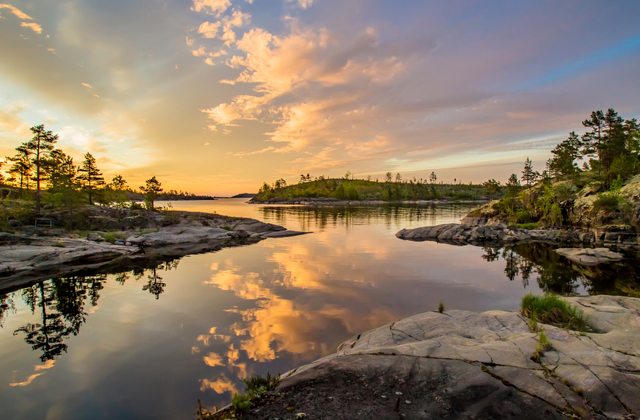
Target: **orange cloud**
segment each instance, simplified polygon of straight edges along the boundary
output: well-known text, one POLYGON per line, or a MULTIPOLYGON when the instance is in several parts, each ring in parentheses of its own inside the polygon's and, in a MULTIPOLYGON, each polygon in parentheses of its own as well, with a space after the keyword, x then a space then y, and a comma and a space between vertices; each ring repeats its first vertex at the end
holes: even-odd
POLYGON ((0 4, 0 9, 4 8, 8 9, 16 16, 21 19, 26 20, 32 20, 32 18, 17 8, 9 4, 0 4))
POLYGON ((23 27, 27 27, 39 34, 42 32, 42 29, 40 25, 34 22, 28 22, 30 23, 24 22, 22 22, 21 25, 23 27))
POLYGON ((194 0, 193 5, 191 9, 197 12, 203 11, 207 13, 219 16, 227 10, 231 6, 231 2, 228 0, 194 0))

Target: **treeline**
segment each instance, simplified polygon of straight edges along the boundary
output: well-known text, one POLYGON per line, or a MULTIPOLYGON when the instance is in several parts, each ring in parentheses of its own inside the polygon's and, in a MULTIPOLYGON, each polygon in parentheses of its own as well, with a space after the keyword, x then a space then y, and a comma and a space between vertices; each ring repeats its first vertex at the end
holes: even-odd
MULTIPOLYGON (((253 200, 260 201, 266 201, 274 199, 323 198, 333 198, 339 200, 345 200, 356 201, 360 200, 403 201, 430 200, 444 199, 451 200, 476 200, 488 198, 484 185, 456 183, 452 184, 437 183, 437 176, 433 171, 428 180, 414 178, 404 180, 401 174, 397 173, 394 178, 392 173, 388 172, 382 182, 377 179, 357 179, 348 171, 344 178, 327 178, 322 175, 312 179, 310 175, 302 175, 298 184, 290 185, 282 178, 271 184, 265 182, 253 200)), ((497 186, 495 194, 499 195, 505 188, 497 186)))
MULTIPOLYGON (((96 159, 90 153, 86 153, 80 166, 75 164, 73 158, 57 147, 58 135, 46 130, 43 124, 29 128, 34 135, 30 140, 15 148, 16 154, 0 163, 0 167, 5 167, 7 177, 0 173, 0 183, 5 186, 10 186, 17 190, 17 198, 35 201, 35 207, 38 212, 43 204, 52 207, 71 207, 79 205, 96 203, 105 205, 130 206, 132 201, 144 200, 147 209, 153 209, 155 200, 161 199, 193 199, 198 196, 186 192, 171 190, 164 193, 160 183, 154 175, 136 190, 132 189, 121 175, 116 175, 108 183, 97 165, 96 159)), ((11 195, 12 189, 3 188, 3 198, 11 195)))
MULTIPOLYGON (((602 218, 599 223, 618 221, 629 225, 635 216, 635 206, 639 203, 627 200, 621 193, 624 184, 640 172, 640 127, 636 119, 624 120, 613 108, 605 111, 595 111, 581 124, 588 130, 580 137, 574 130, 550 152, 554 155, 546 163, 546 169, 541 173, 534 170, 531 160, 527 157, 520 180, 516 174, 512 174, 507 184, 505 197, 493 207, 498 213, 515 223, 557 227, 570 224, 574 218, 574 207, 578 199, 592 195, 593 199, 586 201, 590 206, 590 211, 602 218), (581 191, 588 186, 589 192, 581 191)), ((485 185, 501 184, 493 180, 489 180, 485 185)))

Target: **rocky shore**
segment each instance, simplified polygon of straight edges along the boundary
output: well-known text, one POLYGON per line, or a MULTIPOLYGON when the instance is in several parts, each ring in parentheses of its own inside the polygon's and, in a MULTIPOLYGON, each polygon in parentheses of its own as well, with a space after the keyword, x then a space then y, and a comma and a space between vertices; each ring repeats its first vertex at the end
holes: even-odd
POLYGON ((408 201, 410 200, 398 201, 368 200, 340 200, 333 198, 307 198, 301 197, 292 199, 274 198, 267 200, 259 200, 253 199, 247 202, 250 204, 269 204, 292 205, 325 206, 346 206, 369 205, 373 206, 388 205, 406 204, 429 205, 454 203, 459 204, 480 204, 487 203, 487 200, 418 200, 408 201))
POLYGON ((424 313, 406 318, 358 335, 341 344, 336 353, 283 375, 278 390, 241 419, 296 418, 331 419, 532 419, 638 419, 640 411, 640 299, 608 296, 569 297, 565 299, 582 310, 593 332, 583 333, 541 324, 550 345, 539 358, 532 357, 539 346, 539 333, 531 331, 529 321, 518 312, 494 311, 479 313, 457 310, 424 313))
POLYGON ((484 219, 473 217, 465 217, 460 224, 456 223, 410 229, 403 229, 396 233, 396 237, 407 240, 420 241, 435 241, 459 245, 500 245, 534 241, 568 245, 613 246, 624 248, 640 248, 640 234, 627 230, 608 227, 587 230, 543 229, 532 230, 516 228, 501 222, 493 221, 488 222, 484 219))
MULTIPOLYGON (((246 218, 237 218, 205 213, 175 212, 168 214, 146 212, 144 222, 138 222, 146 228, 140 227, 114 231, 92 231, 84 237, 55 228, 28 228, 19 233, 0 233, 0 290, 10 290, 31 283, 54 277, 75 274, 108 267, 121 267, 143 260, 159 260, 177 258, 192 254, 218 250, 222 248, 254 243, 265 239, 298 235, 306 233, 287 230, 283 227, 246 218)), ((102 216, 101 225, 126 225, 130 222, 118 222, 102 216)))

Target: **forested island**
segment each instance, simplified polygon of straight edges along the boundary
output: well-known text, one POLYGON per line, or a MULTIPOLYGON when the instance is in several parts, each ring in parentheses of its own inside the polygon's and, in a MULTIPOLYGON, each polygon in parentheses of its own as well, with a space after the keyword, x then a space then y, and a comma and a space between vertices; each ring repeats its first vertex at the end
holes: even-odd
POLYGON ((272 184, 264 183, 257 195, 252 198, 251 203, 287 203, 342 204, 349 202, 370 202, 388 203, 410 201, 485 201, 502 196, 507 188, 494 180, 490 180, 482 184, 464 183, 460 182, 452 184, 438 183, 436 174, 432 173, 428 180, 413 178, 404 180, 400 172, 396 174, 394 179, 392 172, 388 172, 383 180, 373 179, 357 179, 348 171, 344 178, 327 178, 321 175, 312 180, 311 175, 301 175, 299 183, 294 185, 288 185, 284 179, 279 179, 272 184))
POLYGON ((501 199, 485 204, 469 214, 461 224, 442 225, 401 231, 397 233, 398 238, 414 240, 435 240, 448 242, 481 244, 486 243, 515 242, 538 240, 567 243, 602 243, 610 245, 640 247, 638 231, 640 223, 640 128, 636 119, 625 120, 612 109, 605 111, 595 111, 581 124, 589 130, 580 137, 574 131, 551 151, 552 155, 542 173, 533 170, 532 162, 527 158, 520 180, 516 174, 512 174, 506 186, 506 192, 501 199))

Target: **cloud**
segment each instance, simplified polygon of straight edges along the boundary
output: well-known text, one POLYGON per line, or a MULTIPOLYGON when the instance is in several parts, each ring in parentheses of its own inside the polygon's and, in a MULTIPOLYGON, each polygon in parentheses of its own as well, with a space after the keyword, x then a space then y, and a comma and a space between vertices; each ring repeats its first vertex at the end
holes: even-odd
POLYGON ((23 27, 27 27, 29 28, 38 34, 42 33, 42 29, 40 25, 34 22, 28 22, 30 23, 25 22, 21 22, 21 26, 23 27))
POLYGON ((81 85, 89 88, 91 88, 93 87, 89 84, 85 83, 81 83, 81 85))
POLYGON ((26 20, 33 20, 31 17, 17 8, 9 4, 0 4, 0 9, 1 9, 5 8, 10 10, 14 15, 21 19, 26 20))
POLYGON ((231 2, 228 0, 194 0, 193 5, 191 9, 197 12, 203 11, 209 14, 219 17, 231 6, 231 2))
POLYGON ((206 64, 211 66, 215 66, 215 64, 211 58, 209 57, 208 56, 205 60, 205 62, 206 64))
MULTIPOLYGON (((220 80, 226 84, 247 83, 255 84, 254 90, 262 96, 238 95, 231 101, 203 111, 217 124, 230 125, 237 120, 257 119, 261 121, 276 124, 276 129, 268 134, 274 142, 283 143, 282 147, 268 151, 293 151, 320 144, 327 139, 338 141, 345 136, 350 143, 361 140, 343 134, 347 127, 356 123, 364 127, 371 124, 370 116, 378 116, 379 112, 375 106, 365 105, 359 101, 367 102, 376 85, 382 86, 404 71, 405 65, 399 56, 380 50, 377 32, 369 27, 349 42, 325 29, 297 31, 286 37, 275 36, 262 29, 252 29, 236 42, 238 49, 245 52, 245 56, 233 56, 227 63, 230 67, 243 70, 235 80, 220 80), (342 92, 336 90, 336 86, 344 86, 342 92)), ((370 135, 362 136, 369 145, 376 134, 371 130, 370 135)))
POLYGON ((193 50, 192 53, 194 56, 198 57, 207 55, 206 51, 204 46, 200 46, 197 50, 193 50))
POLYGON ((215 38, 217 35, 218 30, 221 26, 221 22, 217 22, 213 23, 207 21, 202 23, 199 27, 197 32, 200 34, 205 38, 215 38))
POLYGON ((314 1, 315 0, 287 0, 288 3, 294 2, 298 4, 298 6, 304 9, 305 9, 311 6, 314 1))
POLYGON ((47 51, 52 53, 55 54, 56 54, 56 50, 53 48, 47 48, 47 51))

